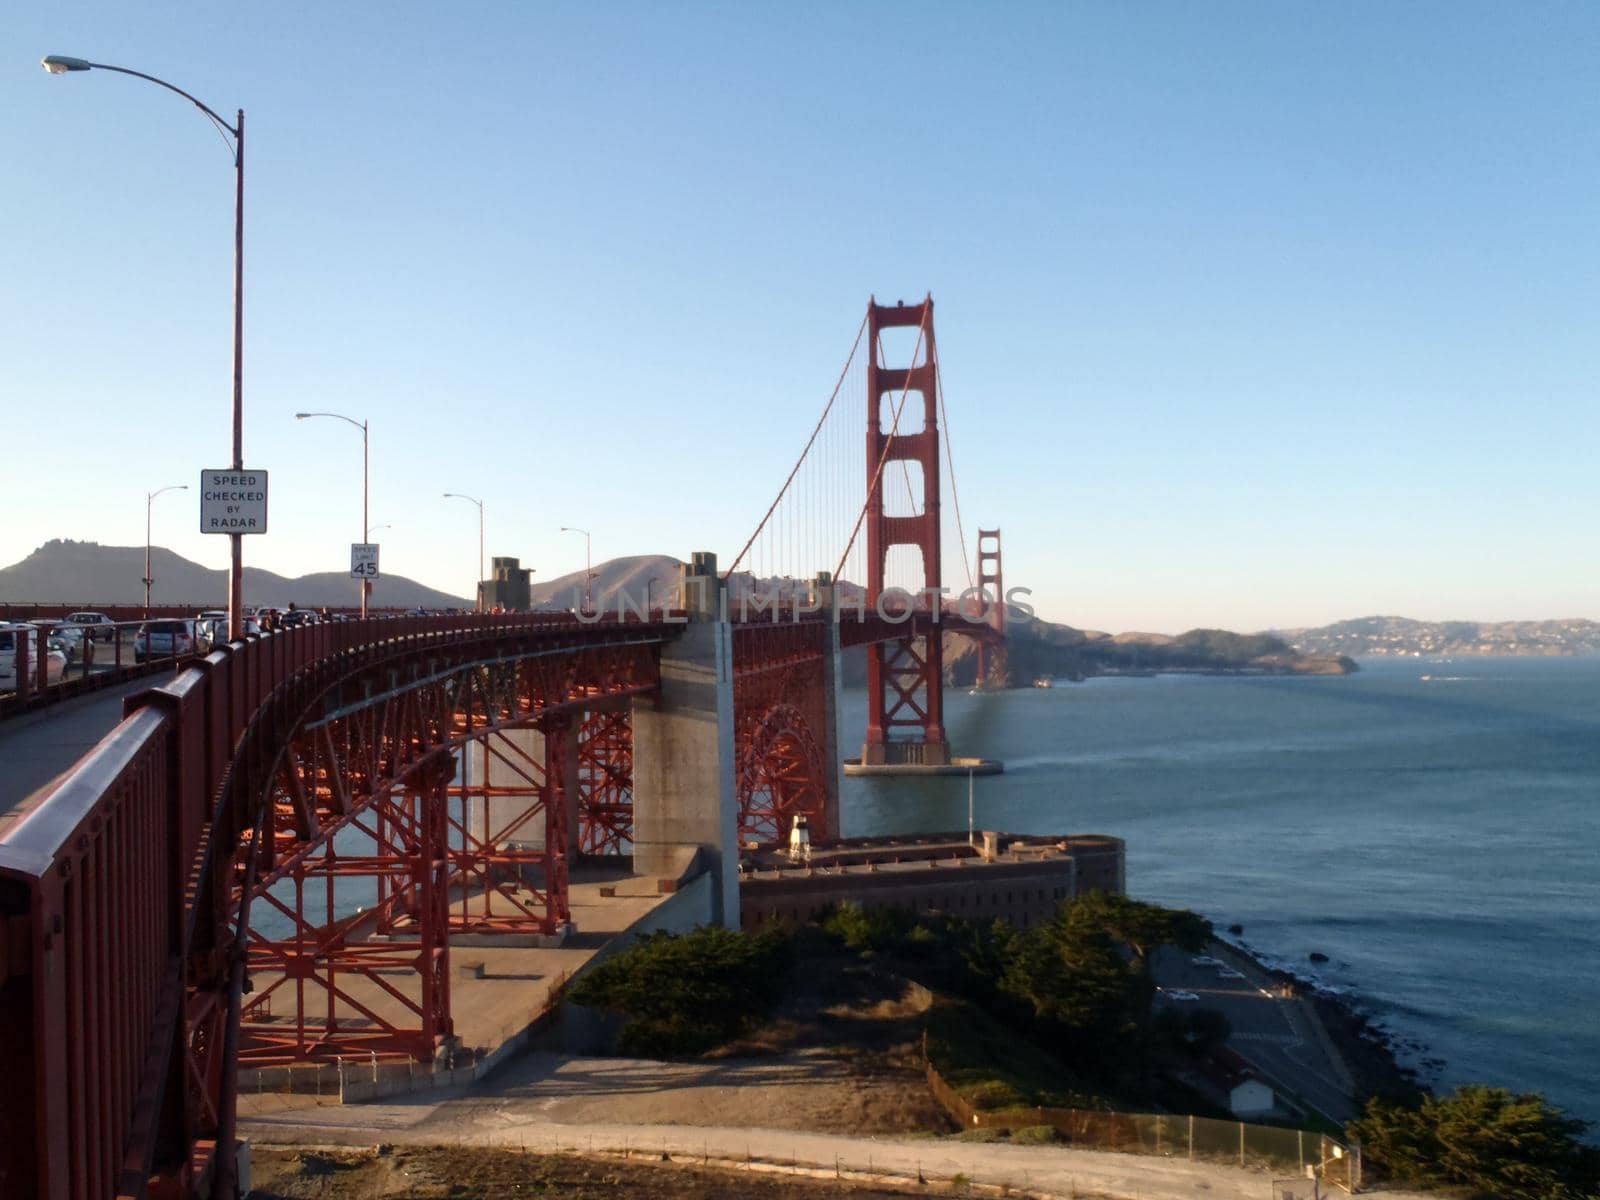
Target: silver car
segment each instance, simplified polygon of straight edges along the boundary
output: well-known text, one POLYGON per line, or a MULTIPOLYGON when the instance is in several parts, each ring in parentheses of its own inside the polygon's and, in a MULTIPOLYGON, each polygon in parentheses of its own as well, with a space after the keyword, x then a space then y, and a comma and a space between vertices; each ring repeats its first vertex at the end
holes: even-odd
POLYGON ((134 656, 136 662, 143 662, 149 659, 180 657, 195 653, 197 649, 195 623, 192 619, 160 619, 147 622, 140 626, 134 642, 134 656))
POLYGON ((115 623, 107 614, 91 611, 81 611, 68 614, 64 621, 81 627, 86 635, 97 640, 112 638, 115 634, 115 623))
MULTIPOLYGON (((37 667, 40 641, 39 630, 28 624, 0 624, 0 691, 14 691, 17 686, 17 652, 22 638, 28 639, 28 668, 30 680, 38 680, 37 667)), ((58 651, 47 650, 46 680, 51 683, 61 678, 66 668, 66 657, 58 651)))

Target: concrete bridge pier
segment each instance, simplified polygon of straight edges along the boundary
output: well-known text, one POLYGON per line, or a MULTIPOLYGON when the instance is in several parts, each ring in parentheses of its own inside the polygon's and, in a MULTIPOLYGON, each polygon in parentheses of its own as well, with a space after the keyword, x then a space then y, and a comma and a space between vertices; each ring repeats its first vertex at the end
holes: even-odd
POLYGON ((632 709, 634 784, 634 872, 676 885, 704 869, 713 876, 712 920, 734 930, 740 927, 738 888, 738 812, 734 773, 733 651, 731 626, 725 618, 715 555, 699 551, 682 570, 679 604, 689 617, 684 633, 662 648, 660 697, 635 699, 632 709))

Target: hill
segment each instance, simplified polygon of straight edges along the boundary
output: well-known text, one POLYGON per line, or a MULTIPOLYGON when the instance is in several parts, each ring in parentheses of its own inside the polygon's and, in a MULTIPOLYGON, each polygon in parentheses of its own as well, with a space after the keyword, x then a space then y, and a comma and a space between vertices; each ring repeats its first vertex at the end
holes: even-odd
MULTIPOLYGON (((105 546, 91 542, 52 540, 19 562, 0 569, 0 603, 25 605, 63 603, 86 608, 139 604, 143 601, 144 547, 105 546)), ((244 593, 251 603, 286 605, 291 601, 307 607, 351 607, 357 599, 356 584, 345 573, 325 572, 290 578, 248 565, 244 571, 244 593)), ((151 554, 152 602, 156 605, 223 607, 227 596, 226 570, 207 568, 164 548, 154 547, 151 554)), ((471 601, 433 589, 400 576, 386 576, 375 583, 370 604, 394 608, 470 607, 471 601)))
POLYGON ((1585 618, 1487 623, 1468 621, 1427 622, 1396 616, 1370 616, 1319 627, 1275 631, 1293 647, 1308 653, 1366 656, 1567 656, 1600 653, 1600 623, 1585 618))
MULTIPOLYGON (((1037 676, 1079 679, 1101 675, 1146 675, 1178 672, 1212 674, 1346 674, 1358 669, 1353 661, 1344 655, 1304 653, 1271 634, 1241 634, 1216 629, 1195 629, 1179 635, 1128 633, 1112 636, 1036 619, 1025 623, 1011 621, 1008 625, 1008 663, 1012 686, 1024 686, 1037 676)), ((945 635, 945 658, 948 681, 963 687, 976 681, 977 650, 969 639, 956 635, 945 635)))
MULTIPOLYGON (((593 569, 592 595, 597 611, 616 613, 619 594, 626 596, 630 605, 660 604, 665 598, 674 595, 681 561, 667 555, 621 556, 595 565, 593 569)), ((535 580, 530 587, 531 602, 537 608, 564 609, 579 607, 584 596, 585 572, 580 570, 542 582, 535 580)))

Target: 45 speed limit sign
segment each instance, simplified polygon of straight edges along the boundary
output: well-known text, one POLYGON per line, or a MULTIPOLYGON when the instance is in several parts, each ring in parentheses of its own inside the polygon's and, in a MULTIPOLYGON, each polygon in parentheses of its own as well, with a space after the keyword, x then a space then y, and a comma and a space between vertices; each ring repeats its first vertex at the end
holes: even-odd
POLYGON ((351 547, 351 558, 350 577, 354 579, 375 580, 379 578, 379 544, 353 543, 351 547))

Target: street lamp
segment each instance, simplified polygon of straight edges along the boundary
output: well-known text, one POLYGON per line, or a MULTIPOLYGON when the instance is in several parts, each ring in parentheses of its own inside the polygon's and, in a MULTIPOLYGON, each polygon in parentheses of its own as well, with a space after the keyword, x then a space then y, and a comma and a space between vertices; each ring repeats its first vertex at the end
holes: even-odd
POLYGON ((577 527, 561 527, 561 532, 569 532, 580 533, 585 537, 586 549, 585 594, 584 610, 586 614, 593 612, 592 597, 592 580, 593 580, 590 531, 577 527))
POLYGON ((476 505, 479 513, 479 555, 478 586, 475 591, 475 611, 482 612, 482 584, 484 577, 484 501, 464 494, 452 493, 444 493, 444 498, 457 498, 465 500, 476 505))
MULTIPOLYGON (((42 68, 54 75, 95 69, 130 75, 156 84, 193 103, 227 139, 231 137, 236 174, 232 417, 232 469, 243 470, 242 437, 243 415, 242 400, 243 215, 244 187, 245 120, 242 108, 237 110, 235 124, 230 125, 216 112, 192 95, 161 79, 138 71, 67 56, 50 55, 41 60, 42 68)), ((243 638, 242 533, 232 533, 229 581, 229 633, 232 642, 243 638)))
POLYGON ((160 495, 172 490, 187 490, 187 485, 169 485, 147 493, 147 509, 145 563, 143 583, 145 595, 144 600, 144 616, 147 620, 150 614, 152 579, 151 558, 151 511, 153 499, 160 495))
MULTIPOLYGON (((363 465, 362 544, 367 545, 371 531, 368 522, 369 451, 368 438, 369 430, 367 420, 358 421, 345 415, 331 412, 297 412, 295 416, 296 421, 319 417, 339 419, 359 429, 363 440, 363 465)), ((369 581, 363 577, 360 581, 360 615, 364 620, 368 614, 368 594, 370 587, 369 581)))

